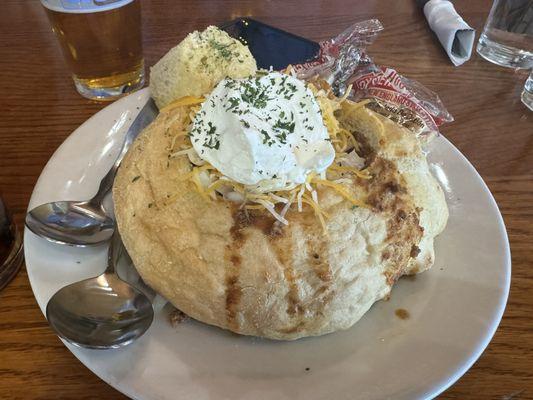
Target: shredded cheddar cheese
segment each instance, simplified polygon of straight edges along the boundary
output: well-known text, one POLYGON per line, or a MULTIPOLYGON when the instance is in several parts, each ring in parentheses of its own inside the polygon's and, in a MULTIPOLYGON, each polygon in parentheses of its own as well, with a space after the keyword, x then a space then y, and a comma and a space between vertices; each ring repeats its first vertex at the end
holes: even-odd
POLYGON ((329 218, 329 215, 324 211, 321 208, 316 202, 304 195, 302 198, 302 202, 306 203, 306 204, 310 205, 313 210, 318 218, 320 222, 324 232, 327 233, 327 228, 324 217, 329 218))
POLYGON ((172 102, 160 110, 162 112, 167 112, 178 107, 187 106, 191 106, 201 104, 205 99, 202 97, 188 96, 184 96, 172 102))
POLYGON ((199 172, 201 167, 194 167, 192 171, 192 181, 196 187, 196 189, 205 200, 210 201, 210 199, 207 194, 207 193, 204 189, 199 177, 199 172))
POLYGON ((341 172, 348 172, 352 173, 360 178, 365 179, 370 179, 373 177, 365 170, 360 170, 354 167, 337 165, 334 163, 327 169, 330 170, 341 172))

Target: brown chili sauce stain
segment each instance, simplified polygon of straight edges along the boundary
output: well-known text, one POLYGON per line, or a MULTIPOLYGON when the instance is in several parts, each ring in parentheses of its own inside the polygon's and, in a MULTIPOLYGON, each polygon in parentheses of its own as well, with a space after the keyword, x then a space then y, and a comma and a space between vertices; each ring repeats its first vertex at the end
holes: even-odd
POLYGON ((382 261, 387 263, 387 269, 384 273, 388 285, 392 286, 403 273, 409 259, 417 255, 417 246, 423 234, 423 230, 419 222, 420 210, 415 207, 407 191, 405 181, 391 161, 376 156, 370 166, 373 178, 366 183, 368 192, 367 203, 372 207, 374 212, 383 213, 387 216, 387 244, 382 253, 382 261))
POLYGON ((421 250, 420 249, 417 245, 412 245, 412 247, 410 253, 410 257, 415 258, 419 255, 421 250))
POLYGON ((399 318, 403 320, 409 319, 410 317, 410 313, 406 310, 401 308, 395 310, 395 315, 399 318))
POLYGON ((249 216, 248 218, 250 226, 253 226, 262 231, 266 235, 270 235, 275 221, 275 219, 265 215, 259 215, 255 209, 253 212, 249 212, 249 216))
POLYGON ((232 254, 230 257, 230 260, 233 265, 237 267, 238 267, 241 265, 242 259, 240 255, 236 254, 232 254))
POLYGON ((365 136, 365 135, 361 133, 356 131, 352 131, 352 134, 358 143, 359 144, 359 148, 357 152, 359 156, 365 159, 365 167, 368 167, 373 160, 376 153, 365 136))
POLYGON ((235 242, 243 242, 244 236, 242 230, 249 225, 249 217, 242 209, 238 209, 233 211, 232 215, 233 217, 233 224, 230 229, 230 233, 232 238, 235 242))
POLYGON ((177 327, 179 324, 188 319, 188 316, 178 309, 174 308, 168 315, 168 319, 170 323, 173 328, 177 327))
POLYGON ((242 240, 242 230, 248 227, 254 227, 262 231, 266 235, 271 238, 280 237, 283 233, 283 225, 277 223, 277 220, 265 211, 257 210, 245 210, 240 208, 233 211, 234 224, 230 230, 230 232, 234 240, 242 240))

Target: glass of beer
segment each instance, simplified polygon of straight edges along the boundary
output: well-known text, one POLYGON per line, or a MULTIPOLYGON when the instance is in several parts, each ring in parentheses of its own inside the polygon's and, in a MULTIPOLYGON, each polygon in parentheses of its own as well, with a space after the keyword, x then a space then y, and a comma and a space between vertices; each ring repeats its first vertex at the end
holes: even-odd
POLYGON ((142 54, 141 13, 140 0, 41 0, 61 47, 65 58, 71 70, 77 91, 84 97, 99 100, 111 100, 142 87, 144 83, 144 62, 142 54))

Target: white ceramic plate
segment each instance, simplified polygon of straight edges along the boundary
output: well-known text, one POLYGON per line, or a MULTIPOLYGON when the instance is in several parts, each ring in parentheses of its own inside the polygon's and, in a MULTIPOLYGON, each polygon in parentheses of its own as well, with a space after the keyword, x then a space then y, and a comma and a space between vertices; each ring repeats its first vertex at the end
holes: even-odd
MULTIPOLYGON (((390 300, 378 302, 352 329, 320 337, 288 342, 277 342, 239 336, 193 321, 184 322, 174 329, 170 326, 162 312, 158 313, 152 327, 140 340, 123 349, 104 351, 81 349, 65 344, 76 357, 103 380, 130 397, 143 400, 154 399, 278 399, 337 399, 424 399, 433 397, 453 383, 471 366, 488 344, 500 321, 507 300, 511 271, 509 247, 505 227, 495 201, 475 169, 450 142, 440 135, 432 144, 429 155, 433 170, 445 190, 450 212, 448 227, 436 240, 436 261, 432 270, 417 276, 415 280, 401 279, 394 289, 390 300), (411 318, 403 320, 394 315, 398 308, 407 309, 411 318)), ((50 201, 84 199, 91 197, 116 156, 127 128, 150 94, 145 88, 110 105, 84 123, 57 150, 44 169, 36 185, 29 207, 50 201)), ((78 249, 48 243, 25 230, 25 252, 28 274, 37 301, 43 311, 51 295, 63 285, 102 273, 106 259, 106 248, 78 249)))

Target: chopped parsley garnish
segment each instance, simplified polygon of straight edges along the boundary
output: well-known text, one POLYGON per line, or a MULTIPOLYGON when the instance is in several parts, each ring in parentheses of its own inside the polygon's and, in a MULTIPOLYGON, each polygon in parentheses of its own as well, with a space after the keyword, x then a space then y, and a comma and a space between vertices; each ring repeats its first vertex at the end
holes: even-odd
POLYGON ((220 146, 220 142, 217 140, 211 140, 204 143, 204 147, 206 147, 212 149, 218 150, 220 146))
POLYGON ((251 105, 255 108, 259 108, 260 109, 265 108, 269 99, 266 94, 268 87, 261 85, 257 77, 255 81, 255 86, 248 82, 243 82, 241 85, 241 97, 242 101, 251 105))
POLYGON ((274 124, 273 128, 276 129, 286 130, 290 133, 293 133, 295 128, 295 124, 294 120, 290 121, 283 121, 279 120, 274 124))
MULTIPOLYGON (((218 55, 227 60, 229 60, 234 54, 231 50, 230 48, 232 47, 234 43, 224 44, 222 44, 213 39, 209 39, 209 43, 212 48, 218 52, 218 55)), ((234 55, 238 55, 237 51, 234 55)))
POLYGON ((208 124, 209 130, 207 131, 207 135, 212 135, 216 132, 216 128, 213 124, 212 126, 212 122, 209 121, 208 124))
POLYGON ((235 82, 234 80, 230 78, 226 78, 226 81, 224 85, 225 88, 233 88, 235 86, 235 82))
POLYGON ((226 111, 229 111, 235 109, 239 104, 240 100, 234 97, 232 97, 228 99, 229 105, 226 109, 226 111))
POLYGON ((270 136, 267 131, 262 129, 260 132, 263 136, 263 144, 266 144, 271 147, 274 142, 270 136))
POLYGON ((287 142, 287 134, 284 132, 280 133, 275 135, 275 136, 282 144, 286 144, 287 142))

